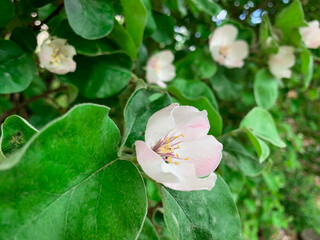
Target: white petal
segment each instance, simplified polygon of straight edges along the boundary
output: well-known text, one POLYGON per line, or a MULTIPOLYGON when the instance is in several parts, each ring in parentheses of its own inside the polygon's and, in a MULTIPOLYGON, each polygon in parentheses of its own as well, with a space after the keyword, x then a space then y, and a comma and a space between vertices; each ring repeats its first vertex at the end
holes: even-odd
POLYGON ((241 61, 247 57, 249 53, 249 48, 247 42, 242 40, 238 40, 231 44, 227 52, 226 57, 235 61, 241 61))
POLYGON ((153 56, 155 57, 153 58, 156 58, 160 65, 165 64, 172 63, 174 60, 174 54, 169 50, 163 50, 165 51, 161 51, 153 56))
POLYGON ((281 46, 277 54, 274 54, 270 55, 268 63, 270 71, 273 75, 280 79, 283 78, 290 78, 291 74, 291 71, 289 70, 294 64, 295 63, 294 48, 290 46, 281 46))
POLYGON ((145 142, 141 141, 136 141, 135 144, 136 147, 137 159, 141 167, 145 173, 153 179, 161 183, 166 182, 175 183, 173 182, 178 182, 178 178, 170 171, 172 170, 168 164, 157 154, 152 150, 147 145, 145 142))
POLYGON ((146 73, 146 78, 148 83, 158 83, 156 82, 160 81, 154 68, 148 67, 147 66, 146 73))
POLYGON ((198 139, 204 136, 206 136, 210 128, 210 125, 208 120, 207 113, 204 109, 204 111, 200 111, 196 108, 191 106, 182 106, 175 108, 172 113, 175 123, 175 129, 179 132, 175 134, 184 134, 184 139, 185 141, 198 139))
POLYGON ((175 66, 171 65, 169 65, 160 69, 159 70, 157 74, 158 78, 162 81, 166 81, 164 82, 171 81, 176 75, 176 71, 175 66))
POLYGON ((37 45, 40 47, 47 38, 49 38, 49 33, 46 31, 41 31, 37 36, 37 45))
POLYGON ((195 167, 193 164, 187 163, 183 163, 185 164, 176 165, 172 166, 172 167, 176 173, 178 172, 181 174, 177 177, 179 177, 179 181, 175 183, 162 183, 166 186, 172 189, 182 191, 204 190, 211 190, 214 186, 217 178, 216 174, 212 173, 207 177, 205 178, 198 178, 195 173, 195 167))
POLYGON ((227 46, 231 44, 235 41, 238 34, 238 29, 232 25, 231 24, 227 24, 215 30, 211 36, 209 40, 209 43, 210 49, 214 46, 227 46))
POLYGON ((161 139, 167 134, 175 128, 175 123, 174 119, 172 115, 173 110, 179 106, 179 104, 175 103, 174 103, 169 106, 158 111, 152 115, 148 121, 146 128, 145 139, 146 144, 151 147, 153 146, 161 139))
POLYGON ((208 135, 200 139, 187 141, 184 141, 180 144, 181 148, 177 152, 180 158, 190 158, 182 161, 191 161, 195 164, 196 172, 196 176, 201 177, 207 176, 217 168, 220 163, 222 156, 222 149, 223 147, 221 143, 216 140, 213 136, 208 135))
POLYGON ((73 58, 72 57, 77 54, 75 49, 74 46, 71 45, 67 45, 63 47, 67 57, 73 58))

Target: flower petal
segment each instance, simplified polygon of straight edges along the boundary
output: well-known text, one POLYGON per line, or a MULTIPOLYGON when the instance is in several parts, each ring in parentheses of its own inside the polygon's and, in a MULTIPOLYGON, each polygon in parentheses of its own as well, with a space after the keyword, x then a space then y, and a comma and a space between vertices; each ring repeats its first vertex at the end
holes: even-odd
POLYGON ((172 115, 173 110, 177 108, 180 104, 174 103, 167 107, 160 110, 153 114, 148 121, 146 128, 145 141, 146 142, 148 146, 152 147, 153 146, 161 139, 167 134, 175 128, 175 123, 174 119, 172 115))
POLYGON ((290 78, 291 74, 291 72, 289 69, 295 64, 294 48, 290 46, 280 46, 277 54, 274 54, 270 55, 268 63, 270 71, 273 75, 280 79, 283 78, 290 78))
POLYGON ((137 159, 144 172, 153 179, 161 183, 166 182, 175 183, 173 182, 178 182, 178 178, 170 171, 172 170, 168 164, 157 154, 153 151, 150 148, 145 142, 141 141, 137 141, 135 142, 137 157, 137 159))
POLYGON ((177 152, 180 158, 189 158, 183 161, 191 161, 195 164, 196 172, 196 176, 201 177, 207 176, 217 168, 220 163, 222 156, 222 149, 223 147, 221 143, 216 140, 213 136, 209 135, 202 138, 192 141, 184 141, 180 144, 181 148, 177 152))
POLYGON ((146 78, 149 83, 156 83, 160 80, 159 79, 156 72, 154 68, 148 67, 147 66, 146 73, 146 78))
POLYGON ((169 65, 165 67, 159 69, 158 74, 157 74, 159 79, 162 81, 163 81, 167 82, 172 80, 176 75, 176 71, 175 66, 171 65, 169 65))
POLYGON ((226 54, 226 57, 233 60, 239 60, 241 61, 248 56, 249 52, 249 48, 247 42, 243 40, 239 40, 234 42, 230 45, 230 46, 226 54))
POLYGON ((183 164, 171 166, 174 170, 174 172, 178 172, 180 173, 178 176, 180 181, 173 183, 166 182, 162 184, 166 186, 167 187, 176 190, 183 191, 204 190, 210 190, 214 187, 217 177, 215 173, 211 173, 208 177, 204 178, 198 178, 195 173, 195 168, 194 164, 186 163, 183 164))
POLYGON ((230 24, 227 24, 215 30, 211 36, 209 40, 209 45, 210 49, 214 46, 227 46, 231 44, 235 41, 238 34, 238 29, 234 26, 230 24))
POLYGON ((185 135, 184 140, 193 140, 198 139, 204 136, 206 136, 210 128, 209 120, 208 120, 206 111, 200 111, 196 108, 191 106, 181 106, 179 107, 174 109, 172 115, 173 115, 176 127, 177 134, 183 134, 185 135))

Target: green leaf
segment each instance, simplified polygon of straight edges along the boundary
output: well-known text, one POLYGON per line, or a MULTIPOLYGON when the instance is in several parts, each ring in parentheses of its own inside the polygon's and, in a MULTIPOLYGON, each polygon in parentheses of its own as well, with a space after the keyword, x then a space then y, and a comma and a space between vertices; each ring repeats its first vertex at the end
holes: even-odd
POLYGON ((209 131, 209 135, 210 133, 216 137, 220 137, 222 130, 222 120, 220 115, 218 112, 209 100, 204 96, 199 96, 198 98, 194 98, 184 95, 184 91, 183 93, 178 87, 172 85, 168 87, 168 91, 178 99, 183 105, 187 105, 196 107, 199 111, 206 110, 208 114, 208 116, 209 122, 211 127, 209 131))
POLYGON ((170 83, 170 86, 172 86, 180 90, 183 94, 186 97, 194 100, 202 96, 207 98, 208 100, 217 111, 218 107, 218 104, 214 95, 210 89, 205 83, 199 81, 191 80, 177 79, 170 83))
POLYGON ((276 40, 277 37, 274 35, 272 26, 269 18, 267 14, 264 14, 262 17, 262 21, 260 25, 259 32, 259 41, 263 52, 268 53, 276 53, 278 48, 278 44, 276 40))
POLYGON ((53 32, 53 35, 62 38, 67 39, 68 43, 72 45, 76 48, 77 53, 80 54, 88 56, 96 56, 116 53, 122 51, 117 48, 117 47, 112 41, 107 38, 103 38, 94 40, 89 40, 85 39, 74 33, 74 32, 71 28, 67 20, 68 19, 64 19, 53 32))
POLYGON ((127 55, 131 57, 131 59, 135 59, 137 55, 137 49, 135 45, 135 43, 130 35, 125 28, 116 21, 115 21, 113 30, 109 36, 111 40, 123 50, 127 55))
POLYGON ((213 1, 209 0, 191 0, 198 9, 203 12, 211 16, 215 16, 219 14, 220 13, 222 9, 220 5, 213 1))
POLYGON ((241 98, 242 86, 241 84, 230 81, 225 75, 219 72, 213 76, 210 80, 212 87, 215 91, 219 98, 226 101, 232 101, 241 98))
POLYGON ((108 111, 107 107, 90 104, 77 106, 64 116, 48 125, 39 133, 33 136, 20 153, 15 156, 21 160, 10 170, 2 171, 0 175, 0 198, 0 234, 3 239, 123 239, 136 239, 142 226, 146 213, 147 206, 145 189, 142 178, 137 169, 132 163, 117 159, 117 147, 120 136, 119 131, 114 123, 108 116, 108 111))
POLYGON ((3 153, 3 154, 7 156, 11 154, 15 151, 21 148, 34 134, 38 132, 37 130, 24 119, 19 116, 15 115, 11 115, 13 116, 8 117, 1 126, 0 149, 3 153))
POLYGON ((301 71, 303 75, 303 90, 306 90, 309 86, 311 82, 313 75, 314 65, 313 58, 311 54, 308 50, 309 49, 303 49, 301 53, 301 71))
POLYGON ((0 60, 0 94, 4 94, 20 92, 24 90, 28 87, 32 80, 34 76, 35 70, 35 65, 31 55, 23 52, 21 48, 15 43, 11 41, 4 40, 0 40, 0 53, 1 51, 0 60))
POLYGON ((169 16, 155 12, 154 13, 153 15, 157 26, 156 30, 152 35, 151 37, 157 42, 161 44, 168 45, 172 43, 173 42, 174 30, 174 23, 173 19, 169 16))
POLYGON ((101 0, 93 0, 89 1, 83 0, 65 0, 64 3, 68 20, 72 29, 76 32, 75 33, 86 39, 96 39, 101 38, 109 34, 112 30, 114 25, 114 21, 113 19, 114 15, 114 11, 109 1, 101 0))
POLYGON ((269 109, 274 106, 275 103, 278 97, 278 82, 276 78, 267 70, 265 69, 261 69, 256 73, 254 81, 254 92, 255 100, 258 106, 263 107, 261 108, 269 109))
POLYGON ((147 18, 145 30, 145 35, 148 36, 152 35, 154 31, 155 31, 157 27, 153 16, 152 10, 152 6, 150 0, 142 0, 143 3, 147 11, 147 18))
POLYGON ((208 49, 200 50, 202 49, 197 49, 196 51, 188 53, 187 56, 176 63, 177 73, 177 77, 188 79, 192 78, 201 80, 202 79, 206 79, 210 78, 216 73, 217 69, 216 65, 212 58, 208 53, 206 55, 205 51, 208 51, 208 49))
POLYGON ((247 148, 250 149, 246 143, 246 139, 236 139, 231 137, 222 141, 224 147, 223 158, 225 163, 231 168, 239 172, 240 171, 247 176, 254 177, 262 173, 267 166, 267 162, 259 162, 256 156, 252 153, 247 150, 247 148))
POLYGON ((201 191, 191 191, 189 192, 175 191, 162 187, 164 211, 165 222, 172 235, 172 239, 182 239, 186 240, 193 239, 206 239, 233 240, 242 239, 240 218, 235 204, 230 191, 227 185, 219 174, 214 188, 210 191, 203 190, 201 191))
POLYGON ((159 240, 159 238, 155 229, 155 228, 152 223, 149 219, 150 218, 146 218, 141 232, 139 236, 138 240, 159 240))
POLYGON ((96 57, 92 57, 76 56, 75 60, 77 63, 77 68, 74 73, 70 73, 64 76, 59 76, 59 78, 69 81, 73 84, 78 87, 80 93, 88 98, 104 98, 112 96, 116 94, 122 90, 128 83, 130 81, 131 75, 130 69, 132 64, 130 58, 125 55, 126 54, 114 54, 96 57))
POLYGON ((0 115, 11 108, 12 108, 12 105, 9 99, 4 97, 0 97, 0 115))
POLYGON ((12 1, 10 0, 1 0, 0 5, 0 28, 2 28, 6 26, 10 21, 13 18, 14 14, 14 6, 12 1))
POLYGON ((264 140, 268 141, 274 145, 279 147, 281 148, 286 146, 286 145, 280 138, 274 121, 270 113, 262 108, 258 107, 255 107, 243 118, 240 124, 240 128, 246 127, 252 134, 264 140))
POLYGON ((55 1, 53 0, 30 0, 31 3, 33 7, 38 8, 44 6, 49 3, 55 1))
POLYGON ((269 156, 270 154, 270 150, 268 145, 262 140, 258 138, 254 135, 247 129, 245 127, 245 131, 250 140, 254 147, 259 158, 259 162, 261 163, 265 161, 269 156))
POLYGON ((124 111, 124 117, 125 123, 124 132, 122 140, 122 143, 129 147, 137 140, 144 140, 144 131, 145 133, 147 123, 152 114, 161 109, 171 104, 171 100, 168 94, 165 94, 152 101, 150 98, 154 93, 142 88, 133 93, 126 105, 124 111))
POLYGON ((126 28, 128 32, 131 36, 135 44, 136 48, 139 48, 143 39, 143 35, 146 24, 147 16, 147 11, 144 5, 141 0, 121 0, 122 5, 123 9, 123 13, 125 18, 126 24, 126 28))
POLYGON ((35 51, 37 44, 37 40, 35 35, 33 31, 29 28, 23 27, 25 28, 19 27, 14 29, 11 36, 10 35, 10 40, 11 40, 17 43, 24 51, 33 53, 35 51))
POLYGON ((300 0, 294 0, 288 7, 284 8, 276 15, 275 20, 275 25, 283 30, 290 28, 296 28, 302 26, 306 26, 306 24, 304 20, 304 14, 302 6, 300 0))

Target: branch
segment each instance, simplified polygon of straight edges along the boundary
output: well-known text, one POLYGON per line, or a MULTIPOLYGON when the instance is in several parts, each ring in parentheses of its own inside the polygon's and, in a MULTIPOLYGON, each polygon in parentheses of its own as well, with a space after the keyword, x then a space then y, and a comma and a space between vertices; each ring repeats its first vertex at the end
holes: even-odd
POLYGON ((34 96, 30 98, 13 108, 3 113, 0 117, 0 123, 1 123, 9 116, 16 112, 17 112, 26 106, 33 102, 38 100, 42 98, 46 98, 49 95, 53 93, 58 92, 62 90, 66 90, 68 88, 65 86, 61 86, 61 87, 51 90, 49 90, 45 92, 42 94, 34 96))

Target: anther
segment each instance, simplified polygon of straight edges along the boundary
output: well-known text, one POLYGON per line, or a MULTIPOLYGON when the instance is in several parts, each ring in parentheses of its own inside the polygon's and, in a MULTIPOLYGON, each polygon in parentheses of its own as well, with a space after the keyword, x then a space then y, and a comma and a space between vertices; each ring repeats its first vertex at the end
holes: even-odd
POLYGON ((184 160, 189 160, 189 158, 184 158, 184 160))

